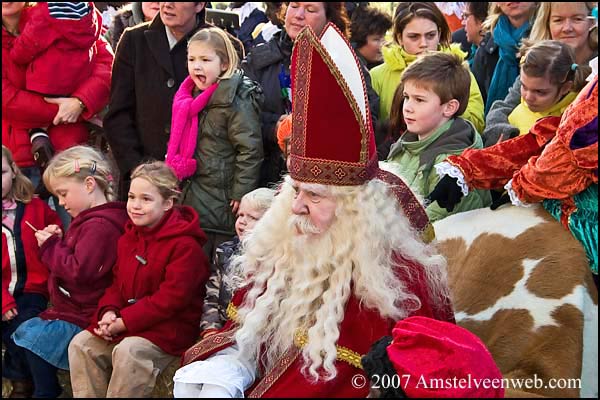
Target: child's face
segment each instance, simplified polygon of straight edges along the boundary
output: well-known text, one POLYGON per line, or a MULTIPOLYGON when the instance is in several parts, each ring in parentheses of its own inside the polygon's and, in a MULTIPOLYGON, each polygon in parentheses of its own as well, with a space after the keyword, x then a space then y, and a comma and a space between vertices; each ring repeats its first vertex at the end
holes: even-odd
POLYGON ((415 85, 413 81, 409 81, 404 83, 404 91, 403 114, 408 131, 419 136, 419 140, 423 140, 430 136, 435 130, 448 121, 452 115, 448 109, 449 103, 442 104, 439 96, 432 90, 422 85, 415 85))
POLYGON ((264 211, 258 210, 249 206, 247 201, 242 200, 240 204, 235 225, 236 234, 237 234, 239 238, 242 238, 245 234, 253 229, 257 221, 264 215, 264 211))
POLYGON ((199 41, 193 41, 188 48, 188 71, 190 76, 198 89, 204 90, 216 82, 218 78, 227 68, 215 51, 208 43, 199 41))
POLYGON ((68 213, 74 218, 78 216, 82 212, 92 207, 94 198, 93 193, 96 186, 92 187, 84 181, 71 177, 57 177, 51 180, 50 185, 54 194, 58 197, 59 205, 63 206, 68 213))
POLYGON ((173 207, 173 199, 164 199, 155 186, 147 180, 142 178, 136 178, 132 180, 128 194, 127 208, 127 212, 133 223, 137 226, 150 228, 156 225, 162 218, 167 211, 173 207))
POLYGON ((384 35, 376 34, 369 34, 366 39, 366 43, 360 48, 358 50, 367 61, 371 63, 381 62, 383 59, 382 48, 385 42, 385 38, 384 35))
POLYGON ((2 158, 2 199, 4 200, 9 193, 11 192, 14 178, 15 178, 15 174, 10 164, 4 155, 2 158))
POLYGON ((571 88, 571 83, 569 82, 559 86, 550 82, 549 77, 530 77, 522 71, 520 75, 521 85, 521 96, 531 111, 536 112, 542 112, 549 109, 561 99, 571 88))
POLYGON ((426 18, 416 17, 411 20, 405 27, 401 34, 397 39, 406 52, 413 55, 422 55, 430 51, 437 51, 439 44, 439 29, 436 23, 431 20, 426 18))

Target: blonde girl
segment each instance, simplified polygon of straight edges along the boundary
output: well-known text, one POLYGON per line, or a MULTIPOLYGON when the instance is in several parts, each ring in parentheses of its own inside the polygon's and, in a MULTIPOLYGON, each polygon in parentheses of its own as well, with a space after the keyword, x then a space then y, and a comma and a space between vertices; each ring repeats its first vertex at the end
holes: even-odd
POLYGON ((217 246, 233 237, 235 217, 242 196, 257 187, 263 155, 263 149, 259 116, 263 99, 262 90, 238 68, 239 60, 232 44, 226 33, 218 28, 205 28, 193 35, 188 44, 188 68, 189 76, 185 79, 174 98, 170 141, 168 147, 166 161, 174 170, 178 178, 183 181, 183 203, 191 206, 200 214, 200 221, 209 238, 204 248, 207 256, 212 257, 217 246))
POLYGON ((51 307, 35 318, 29 320, 20 326, 12 336, 16 344, 23 347, 31 368, 35 388, 34 397, 59 397, 61 390, 56 375, 57 368, 69 370, 67 348, 72 338, 89 324, 100 298, 112 280, 111 270, 116 260, 117 239, 122 235, 127 217, 124 204, 111 202, 113 198, 111 166, 98 150, 85 146, 74 146, 56 155, 50 162, 43 175, 44 183, 73 218, 68 230, 64 234, 58 225, 38 226, 35 234, 41 255, 49 270, 48 287, 51 307))
POLYGON ((74 397, 150 397, 155 385, 157 376, 198 339, 205 285, 209 274, 208 261, 201 248, 207 238, 200 228, 197 214, 192 207, 175 205, 179 196, 178 181, 172 170, 163 161, 139 165, 131 174, 132 180, 128 194, 127 211, 130 219, 125 228, 125 234, 118 240, 118 255, 113 282, 100 301, 91 325, 73 339, 69 348, 69 361, 71 365, 71 380, 74 397))
POLYGON ((5 351, 2 364, 3 377, 10 380, 12 388, 11 396, 31 397, 33 393, 33 384, 28 361, 23 349, 15 344, 11 336, 20 325, 45 310, 48 302, 48 270, 42 261, 34 230, 52 224, 61 225, 58 215, 49 208, 45 202, 33 196, 34 188, 31 182, 17 166, 9 149, 3 145, 2 150, 2 340, 5 351))

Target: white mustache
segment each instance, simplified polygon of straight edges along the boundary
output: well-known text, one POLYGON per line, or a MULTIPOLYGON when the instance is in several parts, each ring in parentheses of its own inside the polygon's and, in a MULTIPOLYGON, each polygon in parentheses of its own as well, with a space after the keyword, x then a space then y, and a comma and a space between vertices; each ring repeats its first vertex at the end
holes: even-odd
POLYGON ((310 221, 309 217, 300 215, 293 215, 289 222, 291 227, 296 229, 300 234, 318 234, 322 231, 317 227, 310 221))

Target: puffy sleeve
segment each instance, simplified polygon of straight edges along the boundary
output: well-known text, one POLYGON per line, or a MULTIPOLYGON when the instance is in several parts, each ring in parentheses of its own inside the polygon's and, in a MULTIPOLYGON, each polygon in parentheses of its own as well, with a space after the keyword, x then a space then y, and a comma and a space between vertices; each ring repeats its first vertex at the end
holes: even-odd
POLYGON ((554 136, 561 117, 548 117, 538 121, 527 134, 505 141, 484 149, 467 149, 461 155, 448 157, 446 161, 460 169, 470 189, 493 189, 500 188, 512 178, 514 173, 527 163, 530 158, 540 154, 545 144, 554 136))
POLYGON ((559 127, 555 137, 538 157, 531 158, 513 177, 512 188, 521 201, 529 203, 537 202, 547 199, 565 199, 581 192, 592 184, 598 182, 598 117, 597 78, 585 87, 575 101, 564 113, 559 127))

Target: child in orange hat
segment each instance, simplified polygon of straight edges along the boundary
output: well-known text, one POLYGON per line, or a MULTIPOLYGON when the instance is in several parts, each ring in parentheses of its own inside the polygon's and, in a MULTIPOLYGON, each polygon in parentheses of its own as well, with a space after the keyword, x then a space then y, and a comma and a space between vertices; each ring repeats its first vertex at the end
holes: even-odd
POLYGON ((293 115, 289 114, 283 118, 279 124, 277 130, 277 138, 278 144, 286 160, 286 167, 289 171, 289 162, 288 156, 290 148, 290 139, 292 131, 292 116, 293 115))
POLYGON ((471 332, 455 324, 419 316, 413 316, 397 322, 390 336, 383 337, 372 346, 370 352, 361 359, 365 373, 371 380, 371 388, 370 397, 437 397, 504 397, 504 390, 502 386, 502 375, 489 352, 481 340, 471 332))

